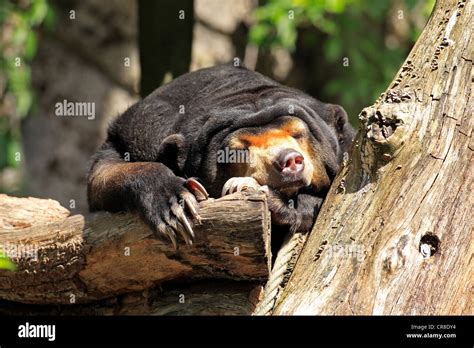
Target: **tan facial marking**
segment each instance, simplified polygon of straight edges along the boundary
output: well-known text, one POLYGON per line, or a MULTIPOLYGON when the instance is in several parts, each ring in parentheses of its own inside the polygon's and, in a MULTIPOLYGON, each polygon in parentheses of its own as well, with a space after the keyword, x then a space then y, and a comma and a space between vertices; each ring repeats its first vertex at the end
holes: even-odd
POLYGON ((308 130, 304 122, 296 118, 292 118, 281 124, 271 126, 257 134, 247 133, 238 134, 230 143, 231 147, 240 149, 245 148, 250 152, 251 163, 245 165, 244 168, 240 167, 239 175, 243 175, 252 177, 258 181, 261 185, 268 185, 276 188, 281 182, 280 173, 274 168, 274 164, 280 152, 287 149, 292 149, 301 153, 305 159, 305 165, 303 176, 308 185, 311 183, 319 190, 329 184, 329 179, 327 176, 323 165, 307 134, 308 130))

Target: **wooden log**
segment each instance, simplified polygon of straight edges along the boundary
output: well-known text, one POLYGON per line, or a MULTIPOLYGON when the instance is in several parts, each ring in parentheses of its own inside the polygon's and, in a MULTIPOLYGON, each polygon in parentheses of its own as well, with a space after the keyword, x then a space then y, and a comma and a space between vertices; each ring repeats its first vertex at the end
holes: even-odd
POLYGON ((0 299, 25 303, 52 304, 84 303, 117 295, 147 289, 167 281, 185 279, 219 278, 263 282, 268 275, 271 260, 270 241, 270 217, 264 194, 254 192, 233 195, 201 202, 200 213, 203 225, 195 225, 196 243, 191 249, 182 244, 177 252, 170 244, 154 238, 150 229, 132 214, 112 214, 104 212, 82 215, 67 216, 68 212, 55 201, 12 197, 0 194, 0 246, 18 267, 16 272, 0 270, 0 299))
POLYGON ((166 283, 160 286, 142 291, 130 293, 112 297, 95 302, 82 304, 52 305, 26 304, 15 302, 0 300, 0 315, 140 315, 251 315, 255 308, 258 296, 262 290, 262 286, 255 282, 228 280, 209 280, 176 284, 166 283))
POLYGON ((286 287, 277 303, 274 314, 359 315, 381 314, 388 315, 449 315, 474 313, 473 300, 474 259, 473 226, 473 117, 474 1, 439 0, 429 21, 413 49, 388 89, 374 105, 363 110, 360 116, 361 126, 348 162, 336 178, 286 287))

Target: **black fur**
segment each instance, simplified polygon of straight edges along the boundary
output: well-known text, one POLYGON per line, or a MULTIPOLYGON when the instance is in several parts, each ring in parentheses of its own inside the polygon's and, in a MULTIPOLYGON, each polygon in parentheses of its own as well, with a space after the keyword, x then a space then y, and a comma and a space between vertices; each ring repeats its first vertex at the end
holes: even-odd
MULTIPOLYGON (((113 122, 109 128, 106 142, 95 155, 89 177, 88 197, 91 210, 126 210, 137 211, 152 228, 156 229, 157 224, 167 221, 170 199, 185 190, 183 178, 197 176, 212 196, 217 197, 229 175, 216 160, 217 152, 229 139, 233 132, 241 128, 262 126, 282 116, 288 116, 293 109, 292 116, 302 119, 308 126, 314 139, 317 143, 323 163, 330 179, 334 177, 344 152, 351 143, 354 131, 347 121, 347 116, 343 109, 336 105, 323 103, 298 90, 283 86, 260 74, 241 67, 223 65, 186 74, 159 88, 146 98, 131 107, 113 122), (126 155, 130 155, 130 162, 155 162, 155 166, 130 174, 124 173, 123 182, 108 185, 107 181, 99 194, 91 180, 95 171, 101 164, 123 162, 126 155)), ((294 230, 310 230, 323 199, 310 192, 306 192, 294 197, 296 209, 289 209, 285 202, 289 199, 274 193, 271 201, 272 215, 276 223, 289 226, 294 230)))

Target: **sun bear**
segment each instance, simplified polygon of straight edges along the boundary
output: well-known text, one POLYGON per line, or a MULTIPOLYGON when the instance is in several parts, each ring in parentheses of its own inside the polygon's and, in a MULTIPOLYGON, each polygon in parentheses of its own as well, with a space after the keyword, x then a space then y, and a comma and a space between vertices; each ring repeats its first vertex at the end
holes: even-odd
POLYGON ((323 103, 298 90, 284 86, 254 71, 231 65, 222 65, 185 74, 160 87, 147 97, 130 107, 109 126, 106 140, 93 157, 88 179, 88 199, 90 210, 127 211, 137 213, 158 236, 168 238, 176 248, 180 239, 192 246, 194 238, 193 224, 200 222, 198 200, 211 196, 216 197, 244 189, 257 189, 267 193, 272 224, 291 231, 310 231, 323 199, 353 138, 354 130, 348 122, 346 112, 338 105, 323 103))

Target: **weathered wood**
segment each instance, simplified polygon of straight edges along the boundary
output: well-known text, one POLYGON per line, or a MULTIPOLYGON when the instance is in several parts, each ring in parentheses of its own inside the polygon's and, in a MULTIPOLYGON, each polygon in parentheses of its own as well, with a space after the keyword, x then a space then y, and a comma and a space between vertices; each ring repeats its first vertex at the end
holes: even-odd
POLYGON ((473 229, 473 115, 474 1, 440 0, 437 4, 427 25, 396 77, 387 90, 372 107, 364 109, 360 115, 361 126, 348 163, 335 179, 312 232, 296 265, 288 284, 278 302, 274 314, 430 314, 473 314, 474 245, 472 241, 473 229))
POLYGON ((17 272, 0 270, 0 299, 25 303, 52 304, 82 303, 150 288, 169 280, 213 278, 253 281, 264 281, 268 275, 271 257, 270 244, 270 218, 264 194, 254 192, 228 196, 216 200, 210 199, 201 203, 200 211, 202 225, 195 225, 196 243, 191 249, 182 244, 178 251, 174 250, 170 243, 163 242, 153 237, 151 230, 136 217, 128 214, 99 213, 64 217, 69 213, 54 201, 26 198, 17 198, 0 195, 0 245, 18 266, 17 272))
POLYGON ((0 300, 0 315, 251 315, 254 311, 259 294, 262 290, 262 286, 254 282, 238 282, 231 280, 217 281, 213 279, 200 282, 193 282, 189 284, 168 284, 143 291, 125 294, 109 298, 93 303, 61 305, 49 305, 27 304, 0 300))

